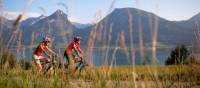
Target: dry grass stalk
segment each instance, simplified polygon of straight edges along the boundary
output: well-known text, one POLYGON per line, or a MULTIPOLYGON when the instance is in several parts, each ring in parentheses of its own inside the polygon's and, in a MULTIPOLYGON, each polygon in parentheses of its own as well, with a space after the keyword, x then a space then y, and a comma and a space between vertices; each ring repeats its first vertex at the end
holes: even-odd
POLYGON ((110 48, 110 43, 112 36, 111 34, 113 29, 112 28, 113 24, 111 24, 110 27, 108 36, 108 40, 107 47, 106 47, 104 61, 105 65, 106 65, 110 64, 108 62, 109 56, 108 56, 110 48))
POLYGON ((132 69, 132 73, 134 74, 132 74, 134 85, 135 83, 135 87, 137 87, 136 83, 137 85, 136 81, 136 77, 135 73, 136 75, 135 71, 136 73, 135 69, 134 65, 135 67, 135 53, 134 42, 133 38, 134 40, 133 33, 134 35, 133 30, 133 18, 131 14, 130 9, 128 9, 128 13, 129 23, 129 29, 130 43, 130 55, 132 62, 133 68, 132 69))
POLYGON ((32 51, 34 46, 35 34, 35 32, 32 32, 31 38, 30 47, 29 46, 30 50, 30 53, 33 53, 33 51, 32 51))
MULTIPOLYGON (((125 39, 126 41, 125 37, 124 32, 120 32, 118 36, 119 40, 120 50, 122 50, 125 55, 128 62, 131 63, 130 59, 128 58, 130 57, 129 54, 130 56, 128 48, 126 44, 126 43, 125 39)), ((117 47, 117 46, 116 45, 116 47, 117 47)))
MULTIPOLYGON (((108 32, 109 28, 107 28, 109 24, 110 25, 109 23, 108 25, 108 17, 106 17, 104 23, 103 21, 104 25, 103 30, 103 34, 102 38, 103 36, 102 41, 103 47, 102 48, 104 53, 102 53, 103 55, 102 54, 104 61, 104 65, 107 66, 108 66, 108 60, 106 60, 107 58, 107 51, 106 53, 107 49, 108 48, 105 48, 109 46, 107 45, 109 41, 108 39, 109 35, 109 34, 106 33, 108 32)), ((117 0, 114 0, 112 1, 107 13, 108 14, 114 9, 114 5, 116 1, 117 0)))
POLYGON ((151 34, 150 37, 151 35, 151 42, 152 40, 153 36, 152 38, 153 34, 153 26, 152 21, 153 23, 152 18, 152 14, 148 14, 149 27, 149 30, 151 34))
MULTIPOLYGON (((155 17, 155 22, 153 34, 152 39, 152 58, 155 59, 154 61, 158 61, 156 59, 157 57, 156 53, 157 41, 158 29, 159 23, 159 19, 156 15, 155 17)), ((156 9, 157 14, 159 14, 160 2, 160 0, 157 0, 157 4, 156 9)), ((156 62, 153 63, 155 64, 156 62)))
POLYGON ((133 33, 134 35, 133 30, 133 18, 131 14, 130 9, 126 10, 128 11, 129 25, 129 29, 130 43, 130 53, 131 51, 130 55, 131 59, 133 65, 135 65, 135 53, 134 42, 134 38, 133 33))
MULTIPOLYGON (((141 58, 141 64, 145 63, 144 62, 144 53, 143 40, 143 35, 142 26, 141 13, 138 9, 137 11, 138 17, 138 27, 139 41, 140 54, 141 58)), ((136 0, 137 6, 139 9, 139 3, 140 5, 139 1, 140 0, 136 0)))

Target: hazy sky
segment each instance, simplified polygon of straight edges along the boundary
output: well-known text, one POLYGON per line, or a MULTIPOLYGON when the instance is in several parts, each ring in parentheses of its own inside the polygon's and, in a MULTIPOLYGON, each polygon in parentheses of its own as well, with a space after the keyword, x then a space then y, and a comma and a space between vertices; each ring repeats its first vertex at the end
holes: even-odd
MULTIPOLYGON (((47 15, 47 16, 51 14, 57 10, 58 9, 60 9, 67 13, 66 6, 68 9, 68 15, 70 20, 74 22, 86 23, 90 23, 94 21, 95 15, 96 12, 100 11, 102 15, 102 17, 105 17, 108 13, 112 3, 114 0, 2 0, 3 4, 4 15, 5 15, 11 19, 12 18, 16 18, 16 16, 20 13, 25 13, 24 18, 25 19, 28 17, 36 17, 42 14, 47 15)), ((113 3, 114 8, 121 8, 130 7, 137 8, 150 12, 152 12, 166 19, 174 21, 175 20, 177 21, 182 20, 186 20, 200 12, 200 0, 115 0, 115 1, 114 5, 113 3), (160 4, 158 6, 157 2, 158 3, 160 4)))

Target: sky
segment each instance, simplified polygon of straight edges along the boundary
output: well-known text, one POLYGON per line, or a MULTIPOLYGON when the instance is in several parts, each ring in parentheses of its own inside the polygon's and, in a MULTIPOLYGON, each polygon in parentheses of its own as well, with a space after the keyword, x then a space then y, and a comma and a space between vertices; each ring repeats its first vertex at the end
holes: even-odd
POLYGON ((37 17, 41 15, 42 14, 46 16, 48 16, 55 12, 55 11, 59 9, 68 14, 69 19, 73 22, 86 23, 93 23, 95 20, 95 14, 97 13, 101 14, 102 18, 109 14, 112 11, 116 8, 128 8, 126 7, 136 8, 150 12, 154 13, 159 16, 168 20, 175 21, 177 21, 186 20, 199 13, 200 13, 200 0, 0 0, 1 5, 1 11, 3 11, 3 15, 10 19, 16 19, 16 18, 19 14, 24 13, 23 18, 23 20, 29 17, 37 17))

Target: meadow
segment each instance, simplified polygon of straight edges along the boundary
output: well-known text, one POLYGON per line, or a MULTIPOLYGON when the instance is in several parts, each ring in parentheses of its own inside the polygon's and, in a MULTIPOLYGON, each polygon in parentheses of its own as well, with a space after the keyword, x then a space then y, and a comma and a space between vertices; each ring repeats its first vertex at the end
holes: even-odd
POLYGON ((200 65, 190 64, 192 65, 174 65, 168 66, 160 65, 162 66, 154 65, 140 65, 130 66, 100 67, 88 67, 84 69, 81 73, 79 72, 73 74, 72 69, 58 69, 60 68, 55 69, 55 74, 51 73, 47 74, 36 75, 35 71, 34 66, 27 70, 22 69, 20 65, 18 64, 15 68, 11 69, 5 67, 0 69, 0 88, 199 88, 200 86, 200 69, 200 65))

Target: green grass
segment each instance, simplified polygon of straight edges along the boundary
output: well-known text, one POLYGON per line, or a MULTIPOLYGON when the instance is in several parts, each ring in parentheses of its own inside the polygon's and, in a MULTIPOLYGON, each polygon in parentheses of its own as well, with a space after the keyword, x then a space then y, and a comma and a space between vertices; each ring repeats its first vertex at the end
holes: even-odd
POLYGON ((109 68, 111 67, 102 67, 88 68, 81 73, 77 73, 73 75, 71 70, 69 70, 57 69, 55 75, 44 75, 36 76, 34 68, 28 70, 24 70, 22 69, 18 66, 13 69, 1 69, 0 72, 0 88, 72 88, 76 87, 81 88, 113 88, 111 87, 118 88, 132 88, 137 87, 152 88, 156 87, 163 88, 170 88, 183 86, 184 87, 199 87, 200 85, 200 66, 198 65, 192 65, 166 66, 162 66, 164 65, 158 66, 139 65, 137 66, 120 66, 109 68))

